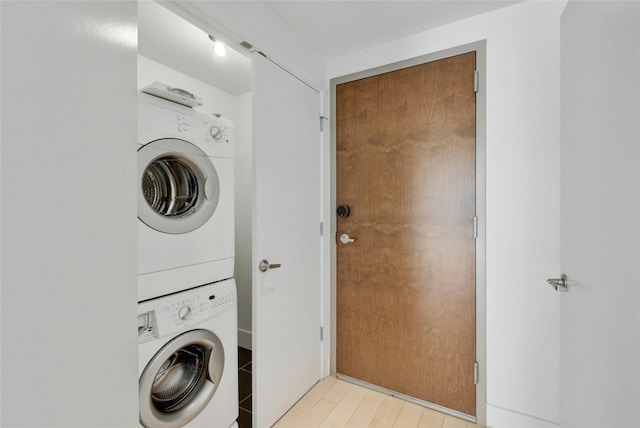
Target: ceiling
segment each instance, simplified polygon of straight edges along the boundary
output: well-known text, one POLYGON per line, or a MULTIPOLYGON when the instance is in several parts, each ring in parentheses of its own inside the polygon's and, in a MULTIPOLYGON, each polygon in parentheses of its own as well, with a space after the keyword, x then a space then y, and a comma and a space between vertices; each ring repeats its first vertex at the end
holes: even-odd
MULTIPOLYGON (((452 0, 443 1, 427 0, 414 0, 370 1, 366 0, 334 1, 301 0, 300 1, 211 1, 206 3, 221 8, 239 20, 246 19, 256 25, 263 25, 258 30, 267 31, 275 25, 287 27, 288 32, 297 36, 302 44, 325 60, 337 57, 396 39, 518 3, 518 1, 452 0), (248 17, 252 13, 257 16, 248 17)), ((216 57, 213 53, 213 44, 205 32, 152 1, 140 1, 139 6, 139 53, 151 59, 233 94, 248 92, 251 86, 251 62, 245 55, 229 49, 225 57, 216 57)))
POLYGON ((297 33, 326 58, 332 58, 374 46, 386 42, 484 13, 516 3, 516 1, 454 0, 418 0, 408 1, 404 0, 374 1, 350 0, 352 1, 269 1, 263 2, 279 16, 297 33))
POLYGON ((207 33, 153 1, 139 1, 138 6, 138 53, 146 57, 234 95, 239 95, 251 90, 251 62, 246 56, 228 48, 225 57, 216 56, 213 51, 214 45, 207 33))

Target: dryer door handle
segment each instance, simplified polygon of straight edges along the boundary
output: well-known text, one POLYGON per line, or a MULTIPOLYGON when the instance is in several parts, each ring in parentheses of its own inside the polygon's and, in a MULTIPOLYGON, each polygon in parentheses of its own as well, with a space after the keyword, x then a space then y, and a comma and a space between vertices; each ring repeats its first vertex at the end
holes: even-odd
POLYGON ((204 185, 204 194, 207 200, 211 200, 215 195, 215 185, 211 179, 210 178, 206 178, 204 185))

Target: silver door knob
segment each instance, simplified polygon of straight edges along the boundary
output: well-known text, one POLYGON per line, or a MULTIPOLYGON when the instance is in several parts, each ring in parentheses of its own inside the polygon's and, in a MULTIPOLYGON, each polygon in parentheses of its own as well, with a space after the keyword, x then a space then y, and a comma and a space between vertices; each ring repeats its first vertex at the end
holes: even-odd
POLYGON ((340 237, 340 241, 344 244, 352 243, 356 241, 354 240, 356 239, 350 238, 348 234, 342 234, 340 237))
POLYGON ((553 278, 547 279, 547 283, 549 284, 557 291, 567 292, 568 291, 568 287, 567 276, 563 273, 560 278, 553 278))
POLYGON ((271 264, 266 260, 261 260, 259 263, 259 268, 260 272, 265 272, 269 270, 270 269, 280 268, 282 264, 271 264))

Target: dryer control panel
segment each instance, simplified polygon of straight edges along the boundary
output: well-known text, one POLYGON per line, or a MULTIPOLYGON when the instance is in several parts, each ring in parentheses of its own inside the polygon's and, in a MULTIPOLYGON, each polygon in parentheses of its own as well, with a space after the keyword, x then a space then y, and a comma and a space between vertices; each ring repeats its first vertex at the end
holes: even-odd
POLYGON ((236 304, 236 289, 234 280, 227 280, 202 286, 143 302, 139 303, 138 318, 138 342, 143 343, 185 330, 192 328, 225 311, 233 309, 236 304))
POLYGON ((140 93, 138 97, 138 145, 144 145, 152 141, 163 138, 175 138, 187 141, 197 146, 209 156, 214 157, 233 158, 235 150, 233 146, 235 141, 234 127, 231 121, 222 117, 201 112, 188 107, 146 94, 140 93))
POLYGON ((175 130, 179 133, 186 135, 187 138, 201 139, 208 144, 231 144, 233 136, 232 133, 232 128, 229 122, 223 119, 214 116, 210 117, 200 115, 196 116, 176 113, 175 118, 175 130))

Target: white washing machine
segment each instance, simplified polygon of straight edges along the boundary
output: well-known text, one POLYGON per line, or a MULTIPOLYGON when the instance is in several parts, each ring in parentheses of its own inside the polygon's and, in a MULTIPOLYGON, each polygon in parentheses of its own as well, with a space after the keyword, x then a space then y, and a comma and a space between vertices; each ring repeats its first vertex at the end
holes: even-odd
POLYGON ((138 302, 231 277, 234 273, 234 136, 231 122, 155 96, 140 93, 138 105, 138 276, 138 302))
POLYGON ((139 392, 140 424, 145 427, 154 428, 200 427, 215 428, 237 427, 236 422, 238 414, 237 319, 236 280, 230 279, 138 303, 139 392))

